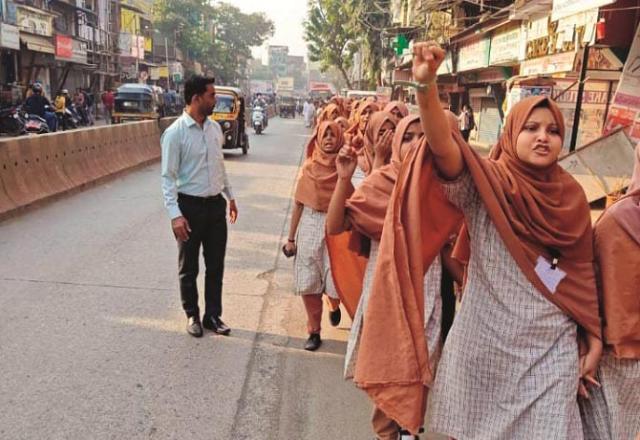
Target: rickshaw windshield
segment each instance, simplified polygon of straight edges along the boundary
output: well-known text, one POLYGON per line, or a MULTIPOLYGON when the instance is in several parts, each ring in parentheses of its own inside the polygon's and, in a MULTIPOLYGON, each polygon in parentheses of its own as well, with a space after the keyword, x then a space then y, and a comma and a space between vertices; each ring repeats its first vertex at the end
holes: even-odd
POLYGON ((235 101, 234 97, 229 95, 224 95, 220 94, 216 96, 216 104, 214 109, 214 113, 231 113, 234 111, 235 101))

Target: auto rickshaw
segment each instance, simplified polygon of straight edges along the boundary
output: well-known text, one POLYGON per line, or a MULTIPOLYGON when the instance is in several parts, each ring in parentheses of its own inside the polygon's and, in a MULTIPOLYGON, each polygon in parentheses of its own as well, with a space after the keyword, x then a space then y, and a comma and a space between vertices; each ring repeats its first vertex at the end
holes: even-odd
POLYGON ((246 123, 245 98, 243 93, 239 88, 229 87, 216 87, 216 105, 210 118, 219 123, 224 135, 224 149, 241 149, 243 154, 247 154, 249 147, 249 142, 246 130, 246 123))
POLYGON ((292 96, 279 96, 278 101, 278 113, 281 118, 295 118, 296 104, 296 99, 292 96))
POLYGON ((120 123, 130 121, 155 120, 160 117, 159 108, 157 95, 151 87, 143 84, 125 84, 117 89, 116 93, 114 110, 112 116, 112 123, 120 123))

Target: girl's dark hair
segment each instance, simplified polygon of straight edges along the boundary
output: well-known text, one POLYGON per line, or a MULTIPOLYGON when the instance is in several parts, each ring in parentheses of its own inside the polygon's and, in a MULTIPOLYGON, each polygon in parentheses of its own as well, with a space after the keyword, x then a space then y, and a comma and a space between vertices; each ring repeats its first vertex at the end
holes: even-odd
POLYGON ((207 88, 207 85, 215 83, 215 77, 206 77, 198 75, 194 75, 189 79, 185 82, 184 89, 184 96, 186 104, 190 104, 193 97, 197 95, 201 95, 205 93, 207 88))

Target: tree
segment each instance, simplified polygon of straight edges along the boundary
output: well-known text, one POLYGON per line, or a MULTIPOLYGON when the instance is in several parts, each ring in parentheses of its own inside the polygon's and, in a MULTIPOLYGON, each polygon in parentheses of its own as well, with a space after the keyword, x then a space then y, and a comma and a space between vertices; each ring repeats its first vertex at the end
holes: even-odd
POLYGON ((156 0, 154 11, 154 27, 173 41, 175 37, 176 44, 190 59, 202 63, 205 70, 212 69, 221 84, 237 85, 243 77, 247 60, 251 58, 250 46, 260 46, 274 31, 274 24, 263 13, 244 14, 236 7, 226 3, 219 3, 214 8, 208 0, 156 0))
POLYGON ((269 36, 273 35, 275 25, 262 13, 243 14, 238 7, 225 3, 220 3, 215 9, 215 15, 213 21, 215 32, 215 41, 207 53, 222 83, 236 86, 241 79, 246 79, 243 70, 251 56, 251 46, 261 46, 269 36))
POLYGON ((389 8, 389 2, 380 0, 347 0, 343 6, 347 9, 350 20, 348 25, 354 34, 359 36, 358 42, 363 54, 363 60, 364 70, 369 87, 373 88, 380 83, 382 64, 389 54, 389 50, 384 43, 384 30, 391 27, 391 12, 389 8))
POLYGON ((355 35, 349 25, 350 18, 342 0, 310 0, 307 20, 304 23, 304 37, 307 42, 309 61, 320 62, 321 71, 326 72, 331 66, 339 70, 349 88, 351 88, 351 82, 347 71, 351 67, 354 49, 355 35))

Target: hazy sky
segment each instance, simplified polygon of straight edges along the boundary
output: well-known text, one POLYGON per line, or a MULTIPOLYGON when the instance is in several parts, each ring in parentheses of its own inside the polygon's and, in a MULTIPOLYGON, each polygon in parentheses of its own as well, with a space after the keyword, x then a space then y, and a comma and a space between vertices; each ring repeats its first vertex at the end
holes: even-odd
MULTIPOLYGON (((306 59, 306 45, 303 39, 303 30, 302 23, 306 17, 307 5, 307 1, 303 0, 233 0, 227 2, 232 4, 247 13, 258 12, 264 12, 275 23, 275 35, 266 43, 273 45, 288 45, 290 55, 304 55, 306 59)), ((254 57, 263 57, 263 62, 266 62, 266 50, 262 47, 253 49, 254 57)))

